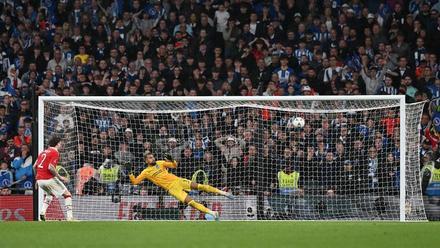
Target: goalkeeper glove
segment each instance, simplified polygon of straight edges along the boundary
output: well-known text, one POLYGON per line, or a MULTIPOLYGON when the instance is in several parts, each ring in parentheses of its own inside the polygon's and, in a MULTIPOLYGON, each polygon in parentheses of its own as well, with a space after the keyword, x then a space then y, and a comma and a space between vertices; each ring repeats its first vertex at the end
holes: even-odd
POLYGON ((129 177, 130 182, 133 184, 134 184, 135 178, 136 177, 132 174, 130 174, 129 177))
POLYGON ((168 153, 165 153, 164 156, 165 160, 169 161, 173 161, 172 155, 168 153))

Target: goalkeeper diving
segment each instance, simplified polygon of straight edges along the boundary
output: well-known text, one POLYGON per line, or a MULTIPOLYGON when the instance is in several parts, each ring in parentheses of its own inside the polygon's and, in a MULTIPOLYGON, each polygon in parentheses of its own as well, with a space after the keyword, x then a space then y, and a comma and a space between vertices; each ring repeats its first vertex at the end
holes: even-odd
POLYGON ((212 193, 224 196, 230 199, 234 199, 233 195, 227 192, 218 189, 209 185, 199 184, 183 178, 181 178, 169 172, 168 173, 168 168, 177 168, 177 163, 170 154, 165 154, 165 160, 160 160, 156 161, 154 156, 152 153, 148 153, 144 156, 147 167, 136 177, 132 174, 129 175, 130 183, 137 185, 146 179, 158 186, 166 190, 171 195, 181 202, 186 204, 206 214, 212 215, 217 221, 219 217, 219 213, 217 211, 213 211, 192 199, 188 194, 189 191, 196 190, 212 193))

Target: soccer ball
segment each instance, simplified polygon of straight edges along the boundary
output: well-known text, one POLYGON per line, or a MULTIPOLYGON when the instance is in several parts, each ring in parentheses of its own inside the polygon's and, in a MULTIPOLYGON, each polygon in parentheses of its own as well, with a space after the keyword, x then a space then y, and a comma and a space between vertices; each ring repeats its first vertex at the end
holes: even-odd
POLYGON ((305 124, 305 120, 303 118, 299 117, 295 117, 295 119, 293 121, 293 127, 296 128, 303 128, 305 124))

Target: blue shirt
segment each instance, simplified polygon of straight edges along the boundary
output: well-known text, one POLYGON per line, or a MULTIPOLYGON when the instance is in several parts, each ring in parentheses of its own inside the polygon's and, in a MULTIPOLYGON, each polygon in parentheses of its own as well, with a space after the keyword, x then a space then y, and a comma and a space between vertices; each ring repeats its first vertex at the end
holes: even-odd
POLYGON ((275 73, 277 74, 279 78, 280 84, 287 83, 291 75, 294 75, 294 70, 291 68, 289 67, 285 70, 284 70, 280 68, 275 69, 274 72, 275 73))
POLYGON ((431 85, 429 85, 428 88, 432 95, 432 98, 436 98, 440 97, 440 87, 437 86, 433 84, 431 85))
POLYGON ((302 60, 301 59, 302 56, 306 56, 307 57, 309 61, 311 61, 313 56, 313 53, 311 52, 307 49, 296 49, 294 52, 295 56, 298 60, 302 60))
POLYGON ((112 119, 103 117, 98 119, 97 120, 96 118, 95 123, 98 127, 100 131, 106 131, 109 127, 111 124, 111 120, 112 119))
POLYGON ((32 165, 26 166, 27 167, 22 167, 26 160, 21 157, 17 157, 13 160, 12 165, 12 167, 15 168, 15 176, 16 180, 20 180, 22 177, 26 176, 26 179, 21 182, 17 185, 17 187, 22 188, 32 188, 33 183, 34 179, 33 174, 33 169, 32 165))
POLYGON ((0 188, 7 187, 13 182, 13 176, 11 171, 7 170, 0 170, 0 188))

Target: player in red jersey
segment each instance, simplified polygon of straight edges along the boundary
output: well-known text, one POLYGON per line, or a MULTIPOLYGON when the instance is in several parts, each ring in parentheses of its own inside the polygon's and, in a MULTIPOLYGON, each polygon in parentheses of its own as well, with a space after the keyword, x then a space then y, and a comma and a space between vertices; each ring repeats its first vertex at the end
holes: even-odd
POLYGON ((49 148, 44 151, 40 153, 34 165, 34 170, 36 173, 36 182, 38 186, 44 191, 45 195, 42 209, 40 213, 40 219, 45 221, 45 217, 46 211, 52 200, 54 196, 57 197, 63 196, 65 200, 65 204, 67 212, 67 220, 73 220, 72 205, 72 199, 71 194, 63 183, 67 183, 68 179, 59 175, 56 169, 58 163, 59 157, 59 150, 62 146, 62 142, 60 138, 56 137, 52 137, 49 141, 49 148))

